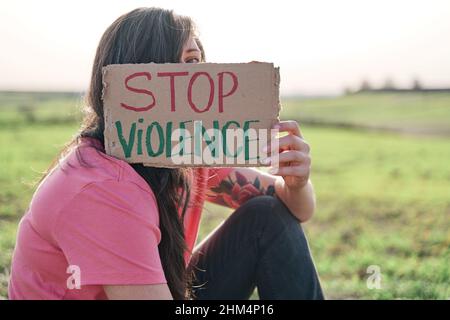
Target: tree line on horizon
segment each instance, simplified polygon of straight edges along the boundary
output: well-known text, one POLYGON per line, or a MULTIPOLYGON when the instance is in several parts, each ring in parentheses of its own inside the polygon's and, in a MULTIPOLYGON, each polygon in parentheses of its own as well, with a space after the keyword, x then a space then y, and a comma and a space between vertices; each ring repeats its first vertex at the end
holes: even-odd
POLYGON ((435 88, 429 87, 424 86, 421 81, 417 78, 413 79, 411 86, 409 88, 405 88, 397 87, 393 79, 391 78, 387 78, 384 83, 381 87, 374 87, 367 79, 363 79, 360 85, 356 90, 351 88, 345 88, 344 91, 345 94, 368 93, 377 93, 400 92, 426 92, 424 93, 433 92, 450 92, 450 87, 435 88))

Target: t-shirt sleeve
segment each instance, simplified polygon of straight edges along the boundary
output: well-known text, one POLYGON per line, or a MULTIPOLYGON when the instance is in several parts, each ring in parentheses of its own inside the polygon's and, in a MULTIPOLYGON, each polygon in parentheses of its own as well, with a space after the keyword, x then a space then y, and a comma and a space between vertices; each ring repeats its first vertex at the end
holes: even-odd
POLYGON ((69 265, 73 265, 78 267, 81 285, 107 285, 148 284, 167 283, 163 270, 159 254, 158 247, 161 237, 157 204, 154 195, 132 182, 122 181, 104 181, 90 184, 75 196, 69 204, 60 214, 55 224, 54 235, 56 241, 68 261, 69 265))

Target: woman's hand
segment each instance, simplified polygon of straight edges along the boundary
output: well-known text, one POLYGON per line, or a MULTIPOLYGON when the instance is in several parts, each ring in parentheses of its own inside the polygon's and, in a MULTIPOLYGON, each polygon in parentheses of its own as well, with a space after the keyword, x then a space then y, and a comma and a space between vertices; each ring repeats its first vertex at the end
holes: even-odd
POLYGON ((269 145, 265 150, 272 156, 263 161, 267 164, 271 163, 272 167, 268 172, 279 177, 275 182, 275 189, 276 193, 283 201, 300 221, 306 221, 313 215, 315 207, 315 199, 312 184, 309 179, 311 168, 310 146, 303 138, 298 123, 292 120, 290 121, 282 121, 276 124, 273 129, 279 129, 279 132, 288 132, 288 135, 278 138, 278 143, 272 143, 272 146, 276 146, 279 150, 271 150, 269 145))
POLYGON ((271 174, 252 168, 235 168, 229 173, 214 187, 210 189, 211 193, 210 201, 233 208, 237 208, 250 198, 260 195, 273 195, 274 191, 278 198, 283 201, 297 219, 302 222, 306 221, 313 215, 315 208, 315 198, 312 184, 309 179, 310 173, 311 158, 309 154, 310 150, 309 146, 302 137, 300 131, 299 127, 296 121, 283 121, 278 123, 276 129, 283 132, 288 132, 289 134, 278 139, 279 145, 276 150, 270 150, 270 146, 265 149, 273 155, 266 164, 270 163, 274 166, 271 174))
POLYGON ((283 177, 286 187, 293 189, 301 189, 308 183, 311 165, 310 148, 309 144, 302 137, 298 123, 292 120, 290 121, 282 121, 276 124, 273 129, 279 129, 279 132, 288 132, 289 134, 278 139, 278 146, 279 150, 271 150, 269 145, 266 151, 273 155, 267 159, 266 164, 270 163, 274 165, 269 171, 269 173, 283 177))

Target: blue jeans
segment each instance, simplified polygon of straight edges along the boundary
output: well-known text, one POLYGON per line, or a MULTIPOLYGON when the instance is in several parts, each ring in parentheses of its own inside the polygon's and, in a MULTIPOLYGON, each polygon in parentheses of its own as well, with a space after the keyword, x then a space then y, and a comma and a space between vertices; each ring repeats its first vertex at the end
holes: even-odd
POLYGON ((241 205, 230 217, 207 238, 193 254, 189 267, 194 276, 192 289, 195 299, 249 299, 256 286, 260 299, 324 299, 320 283, 310 252, 307 240, 299 222, 278 198, 270 196, 258 196, 241 205))

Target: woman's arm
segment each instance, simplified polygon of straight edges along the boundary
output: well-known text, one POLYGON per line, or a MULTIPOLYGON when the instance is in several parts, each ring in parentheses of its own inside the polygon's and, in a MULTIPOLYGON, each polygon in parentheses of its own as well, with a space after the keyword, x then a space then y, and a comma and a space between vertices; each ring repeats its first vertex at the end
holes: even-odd
POLYGON ((173 298, 167 285, 168 284, 155 284, 153 285, 107 285, 103 286, 105 292, 109 300, 172 300, 173 298))
POLYGON ((214 196, 209 198, 212 202, 224 205, 235 209, 245 202, 253 197, 261 195, 271 195, 276 194, 286 205, 299 221, 304 222, 311 218, 314 213, 315 207, 315 197, 312 182, 308 181, 305 186, 299 189, 291 189, 285 185, 285 181, 282 177, 269 174, 254 168, 235 168, 225 177, 217 188, 213 188, 214 196))
POLYGON ((275 193, 286 205, 295 216, 302 222, 308 221, 314 213, 315 207, 315 197, 312 183, 309 178, 311 162, 310 154, 310 147, 302 137, 297 122, 293 121, 283 121, 278 123, 276 128, 281 132, 287 132, 288 134, 278 139, 279 149, 274 151, 268 150, 267 152, 272 154, 272 160, 275 159, 274 155, 278 156, 278 163, 273 162, 274 166, 269 174, 253 168, 235 168, 219 183, 217 187, 211 189, 214 195, 208 199, 216 203, 222 204, 232 208, 236 208, 249 199, 255 196, 267 194, 271 195, 275 193))

